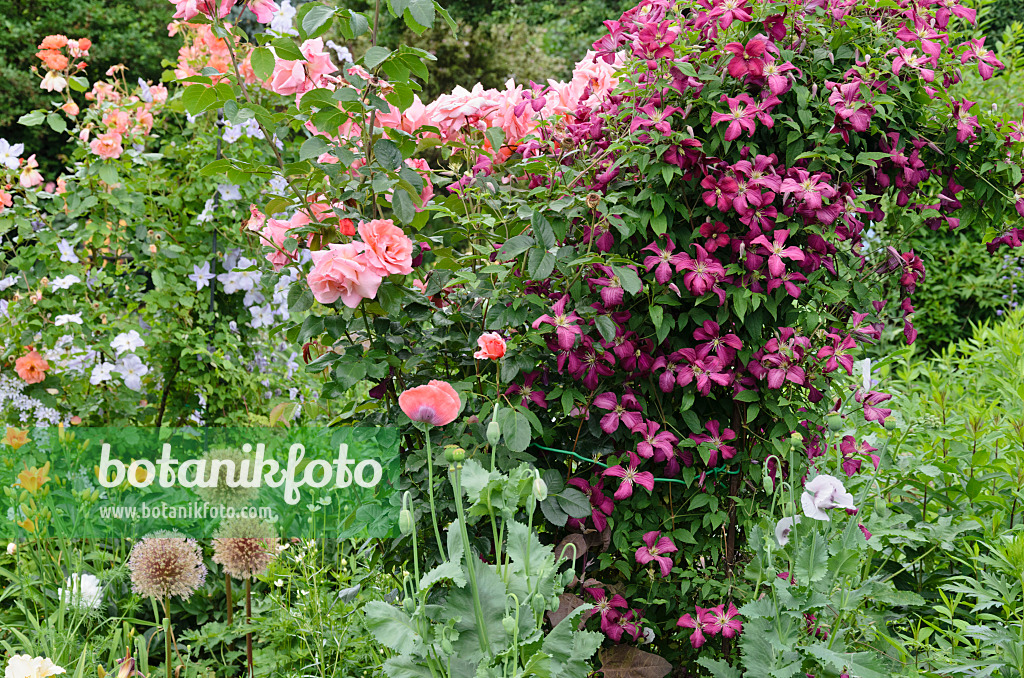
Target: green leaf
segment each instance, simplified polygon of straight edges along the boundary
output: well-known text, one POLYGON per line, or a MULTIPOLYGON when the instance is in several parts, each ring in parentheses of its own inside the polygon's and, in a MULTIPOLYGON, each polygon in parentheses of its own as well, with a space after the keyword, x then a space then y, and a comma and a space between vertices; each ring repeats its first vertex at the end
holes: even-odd
POLYGON ((299 314, 311 308, 314 301, 314 297, 309 287, 303 284, 298 283, 292 285, 289 289, 287 297, 287 302, 290 314, 299 314))
POLYGON ((68 78, 69 88, 74 91, 81 92, 86 92, 89 88, 89 82, 85 77, 79 76, 72 76, 68 78))
POLYGON ((259 47, 253 50, 251 57, 251 65, 256 76, 259 80, 264 81, 268 79, 273 72, 276 62, 273 52, 269 48, 263 47, 259 47))
POLYGON ((371 46, 366 52, 363 57, 364 65, 367 69, 372 69, 379 65, 390 56, 392 52, 384 47, 376 46, 371 46))
POLYGON ((448 528, 447 535, 447 542, 448 560, 429 571, 421 577, 420 588, 425 589, 443 579, 450 579, 456 586, 461 587, 466 586, 466 570, 462 567, 464 548, 461 538, 460 525, 457 518, 448 528))
POLYGON ((391 170, 398 170, 403 161, 403 157, 399 148, 394 142, 388 139, 381 139, 374 143, 373 148, 374 155, 379 163, 385 168, 391 170))
POLYGON ((612 267, 623 288, 623 289, 633 295, 638 294, 642 287, 640 279, 636 272, 629 268, 620 266, 612 267))
POLYGON ((407 12, 418 25, 428 29, 433 25, 435 14, 433 0, 409 0, 408 5, 407 12))
POLYGON ((271 43, 278 59, 294 61, 303 61, 305 58, 302 53, 291 38, 285 37, 275 38, 271 43))
POLYGON ((61 133, 67 131, 67 124, 64 118, 60 115, 56 113, 51 113, 47 115, 46 120, 49 126, 56 132, 61 133))
POLYGON ((555 247, 557 243, 553 229, 549 221, 545 218, 541 212, 535 210, 532 215, 531 220, 531 224, 533 231, 542 247, 549 250, 555 247))
POLYGON ((535 280, 543 280, 550 276, 554 269, 557 257, 548 251, 538 247, 534 247, 529 250, 527 268, 527 272, 530 277, 535 280))
POLYGON ((360 360, 357 362, 338 363, 333 369, 331 374, 334 383, 339 389, 343 391, 350 388, 360 381, 366 376, 367 368, 366 362, 360 360))
POLYGON ((564 527, 567 523, 569 516, 566 512, 561 509, 557 502, 557 498, 553 495, 551 495, 539 504, 543 514, 548 521, 554 525, 560 527, 564 527))
POLYGON ((815 582, 821 579, 828 573, 827 562, 828 555, 826 543, 821 535, 815 531, 810 539, 805 535, 801 535, 797 529, 797 536, 800 541, 799 547, 794 564, 794 577, 804 585, 815 582))
POLYGON ((556 497, 560 508, 570 516, 577 519, 584 519, 591 515, 591 506, 588 498, 579 490, 572 488, 566 488, 556 497))
POLYGON ((408 192, 404 189, 399 188, 394 191, 392 199, 392 207, 396 217, 404 224, 409 224, 416 218, 416 212, 414 203, 408 192))
POLYGON ((892 674, 885 669, 877 656, 869 652, 843 653, 833 651, 824 644, 816 643, 803 648, 806 653, 826 664, 831 666, 835 671, 848 673, 851 678, 886 678, 892 674))
POLYGON ((499 410, 498 420, 504 442, 509 449, 516 452, 524 452, 529 445, 532 435, 528 419, 518 410, 507 407, 499 410))
POLYGON ((306 160, 318 157, 329 150, 329 146, 324 139, 315 136, 309 138, 304 141, 300 148, 299 156, 300 160, 306 160))
POLYGON ((505 260, 515 257, 524 252, 534 245, 534 239, 527 235, 521 234, 511 238, 503 244, 498 253, 498 258, 505 260))
POLYGON ((307 39, 313 39, 327 32, 330 27, 330 23, 334 16, 335 12, 333 8, 317 4, 307 11, 301 21, 301 26, 306 35, 307 39))
POLYGON ((741 678, 742 672, 723 661, 709 658, 710 657, 699 657, 696 662, 701 666, 709 670, 710 674, 719 678, 741 678))
POLYGON ((46 115, 44 111, 40 110, 35 110, 21 116, 18 121, 21 124, 27 126, 38 126, 46 119, 46 115))
POLYGON ((99 178, 108 185, 113 185, 118 183, 119 179, 116 168, 111 164, 104 162, 99 165, 98 172, 99 178))
POLYGON ((616 331, 614 322, 606 315, 599 315, 595 317, 595 323, 600 333, 606 342, 610 342, 615 339, 616 331))
POLYGON ((404 611, 396 607, 380 601, 370 601, 363 606, 364 623, 368 629, 380 643, 400 653, 410 653, 420 640, 415 623, 404 611))

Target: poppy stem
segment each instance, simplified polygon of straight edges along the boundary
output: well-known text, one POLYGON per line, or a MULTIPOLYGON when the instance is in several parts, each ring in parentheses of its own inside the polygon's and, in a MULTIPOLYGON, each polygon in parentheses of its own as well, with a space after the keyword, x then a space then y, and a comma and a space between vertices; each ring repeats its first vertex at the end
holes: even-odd
POLYGON ((430 433, 429 428, 425 428, 428 474, 428 494, 430 506, 433 529, 442 561, 446 559, 443 543, 440 534, 435 503, 434 490, 433 458, 430 433))

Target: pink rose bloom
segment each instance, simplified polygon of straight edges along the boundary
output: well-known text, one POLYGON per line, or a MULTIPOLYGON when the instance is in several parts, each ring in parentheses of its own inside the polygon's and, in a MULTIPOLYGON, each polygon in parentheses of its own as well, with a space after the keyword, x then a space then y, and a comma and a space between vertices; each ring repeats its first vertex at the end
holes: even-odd
POLYGON ((142 131, 143 134, 147 134, 153 129, 154 119, 152 113, 144 109, 138 109, 136 113, 137 129, 142 131))
POLYGON ((486 359, 497 360, 503 357, 506 352, 506 341, 497 332, 490 332, 481 335, 477 341, 479 348, 474 354, 474 358, 479 359, 486 359))
POLYGON ((313 268, 306 278, 316 300, 324 304, 332 304, 340 298, 347 307, 354 308, 365 298, 374 298, 383 278, 373 271, 367 263, 364 253, 366 246, 362 243, 353 242, 344 244, 330 244, 327 249, 312 252, 313 268))
POLYGON ((37 170, 38 164, 35 158, 35 153, 26 160, 21 168, 19 182, 22 187, 29 188, 42 184, 44 180, 40 172, 37 170))
POLYGON ((321 85, 324 80, 324 76, 337 70, 328 53, 324 51, 323 38, 317 38, 305 41, 299 49, 306 60, 297 61, 278 59, 267 86, 271 90, 277 93, 285 95, 304 93, 321 85))
POLYGON ((279 9, 276 3, 272 0, 252 0, 249 8, 256 16, 258 22, 265 24, 270 23, 274 15, 279 9))
POLYGON ((162 104, 166 102, 168 95, 168 91, 166 87, 162 85, 152 85, 150 88, 150 93, 153 103, 158 104, 162 104))
MULTIPOLYGON (((213 0, 169 0, 176 6, 176 11, 172 18, 189 20, 201 12, 208 16, 212 16, 216 2, 213 0)), ((236 0, 220 0, 220 5, 218 11, 219 18, 223 18, 229 14, 236 0)))
POLYGON ((103 117, 103 122, 107 127, 109 131, 114 131, 121 135, 126 134, 129 128, 131 115, 126 111, 121 110, 112 112, 103 117))
POLYGON ((395 226, 391 219, 360 222, 358 232, 366 246, 365 256, 368 266, 379 276, 394 274, 408 274, 412 272, 412 255, 413 243, 404 233, 400 227, 395 226))
POLYGON ((116 159, 122 154, 124 150, 121 144, 122 139, 121 135, 114 131, 104 133, 90 142, 90 148, 92 152, 104 160, 109 159, 116 159))
POLYGON ((284 267, 295 260, 295 255, 285 249, 285 241, 288 236, 288 232, 293 226, 290 222, 276 219, 270 219, 259 233, 265 244, 276 247, 274 251, 266 255, 266 260, 273 265, 275 271, 279 271, 284 267))
POLYGON ((12 206, 13 204, 12 196, 8 193, 0 189, 0 214, 7 208, 12 206))

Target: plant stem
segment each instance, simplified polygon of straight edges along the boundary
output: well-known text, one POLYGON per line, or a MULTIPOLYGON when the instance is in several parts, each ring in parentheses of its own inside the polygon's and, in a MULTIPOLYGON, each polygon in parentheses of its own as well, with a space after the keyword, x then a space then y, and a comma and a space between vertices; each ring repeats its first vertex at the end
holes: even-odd
POLYGON ((172 647, 170 629, 171 622, 169 612, 169 604, 168 597, 164 597, 164 605, 165 615, 163 621, 163 628, 165 636, 165 668, 166 678, 172 678, 172 647))
MULTIPOLYGON (((254 678, 254 673, 253 651, 252 638, 252 634, 251 630, 247 630, 246 637, 246 652, 249 678, 254 678)), ((246 595, 245 611, 246 617, 246 621, 247 627, 251 622, 251 578, 247 578, 245 591, 246 595)))
POLYGON ((225 574, 225 585, 227 604, 227 624, 230 625, 233 623, 233 610, 232 587, 230 574, 225 574))
POLYGON ((428 493, 433 529, 437 543, 438 550, 443 562, 446 557, 439 529, 434 494, 433 459, 429 426, 425 430, 427 455, 428 475, 428 493))
POLYGON ((460 476, 461 463, 457 466, 453 465, 450 469, 455 496, 455 502, 458 518, 460 531, 464 548, 464 553, 470 581, 477 627, 481 651, 493 658, 488 637, 481 604, 476 576, 476 565, 469 540, 462 500, 462 494, 460 476))

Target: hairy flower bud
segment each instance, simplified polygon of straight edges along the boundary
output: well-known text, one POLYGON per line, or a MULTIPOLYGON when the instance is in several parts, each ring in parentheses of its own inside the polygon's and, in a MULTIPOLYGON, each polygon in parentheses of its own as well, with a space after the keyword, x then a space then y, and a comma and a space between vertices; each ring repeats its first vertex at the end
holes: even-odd
POLYGON ((408 535, 412 534, 414 527, 414 520, 412 511, 405 509, 401 509, 399 516, 399 526, 400 530, 403 535, 408 535))
POLYGON ((493 447, 497 445, 500 439, 501 433, 501 429, 499 424, 496 420, 492 420, 488 425, 486 432, 486 437, 489 445, 493 447))
POLYGON ((535 477, 533 483, 533 494, 537 501, 544 501, 548 495, 548 489, 546 483, 540 476, 539 472, 535 472, 535 477))
POLYGON ((827 422, 828 426, 831 431, 835 432, 840 431, 843 425, 842 421, 842 417, 836 414, 828 415, 827 422))

